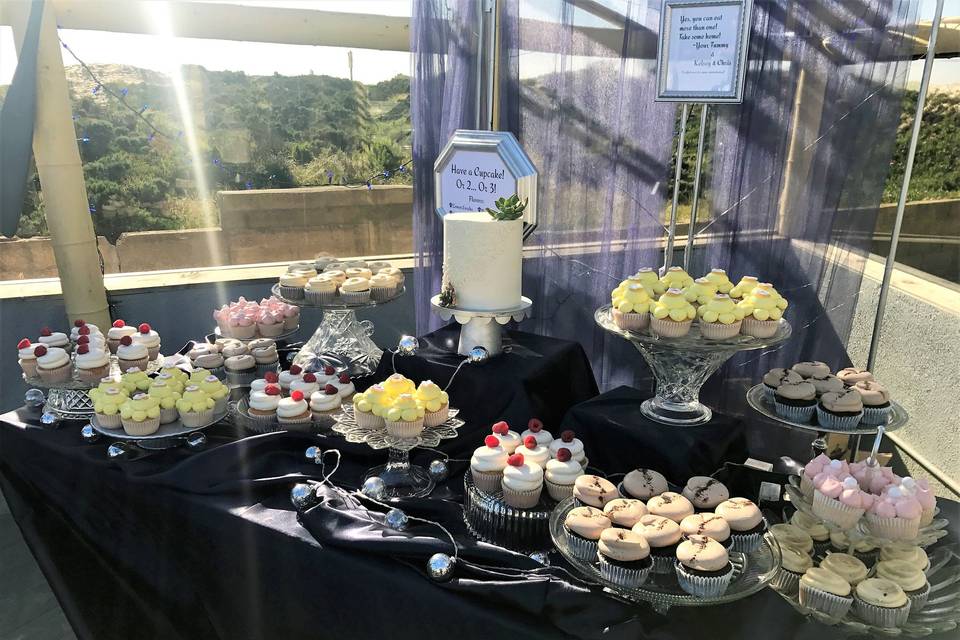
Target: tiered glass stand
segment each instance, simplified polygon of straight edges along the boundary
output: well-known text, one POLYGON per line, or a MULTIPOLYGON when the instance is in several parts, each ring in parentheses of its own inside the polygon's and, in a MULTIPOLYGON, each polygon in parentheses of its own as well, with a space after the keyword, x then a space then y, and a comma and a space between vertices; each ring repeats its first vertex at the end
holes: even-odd
POLYGON ((464 421, 456 417, 458 410, 450 407, 448 420, 436 427, 425 427, 423 431, 417 438, 405 439, 388 434, 384 428, 372 429, 361 427, 355 421, 352 403, 343 404, 343 413, 334 417, 335 423, 332 430, 343 435, 350 443, 364 443, 376 450, 389 449, 387 464, 372 468, 367 472, 366 477, 380 476, 386 486, 386 497, 391 498, 427 496, 433 489, 436 484, 425 468, 410 463, 409 451, 420 446, 437 447, 441 440, 457 437, 457 429, 464 425, 464 421))
POLYGON ((788 321, 781 319, 776 332, 772 337, 763 339, 745 335, 720 340, 705 338, 700 332, 698 323, 694 323, 686 336, 674 338, 660 336, 650 331, 628 331, 620 328, 614 323, 610 305, 606 305, 595 311, 595 321, 601 328, 632 343, 650 366, 657 381, 655 397, 644 401, 641 406, 641 412, 650 419, 667 425, 688 426, 706 423, 712 418, 712 411, 699 401, 699 393, 704 381, 736 352, 772 347, 780 344, 790 337, 792 330, 788 321))
POLYGON ((286 298, 280 295, 279 284, 274 284, 271 290, 273 295, 284 302, 305 309, 320 309, 324 312, 321 322, 311 338, 304 345, 294 360, 295 365, 326 353, 333 353, 348 364, 350 374, 356 376, 372 374, 376 369, 384 352, 372 340, 375 325, 369 320, 358 321, 355 313, 356 309, 366 309, 389 303, 404 294, 406 288, 402 288, 392 297, 382 301, 370 301, 357 304, 347 304, 339 301, 322 305, 313 304, 304 300, 295 300, 286 298))

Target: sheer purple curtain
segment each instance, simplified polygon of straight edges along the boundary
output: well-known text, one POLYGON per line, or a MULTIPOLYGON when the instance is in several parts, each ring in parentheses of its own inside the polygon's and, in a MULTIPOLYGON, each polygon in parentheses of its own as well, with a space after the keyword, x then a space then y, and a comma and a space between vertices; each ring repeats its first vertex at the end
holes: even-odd
POLYGON ((442 251, 442 223, 435 214, 433 164, 440 150, 457 128, 476 128, 477 64, 479 28, 476 2, 447 2, 443 0, 413 0, 411 48, 412 56, 411 115, 413 128, 414 192, 414 219, 415 257, 414 294, 416 298, 416 314, 417 334, 421 335, 440 325, 439 320, 430 313, 429 298, 440 290, 442 251))

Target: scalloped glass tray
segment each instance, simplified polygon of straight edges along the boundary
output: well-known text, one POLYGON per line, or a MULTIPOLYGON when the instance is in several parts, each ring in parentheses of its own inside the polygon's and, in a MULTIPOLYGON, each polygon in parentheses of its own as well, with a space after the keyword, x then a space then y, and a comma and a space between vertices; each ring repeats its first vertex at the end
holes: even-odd
POLYGON ((468 529, 473 536, 483 541, 523 553, 548 550, 552 547, 549 526, 550 516, 556 504, 549 496, 545 487, 542 492, 540 501, 536 507, 531 509, 517 509, 510 506, 502 499, 502 493, 489 494, 477 489, 468 470, 464 475, 464 520, 468 529))
MULTIPOLYGON (((777 414, 773 403, 766 397, 762 383, 750 388, 747 392, 746 397, 749 405, 764 416, 783 426, 821 433, 835 433, 851 435, 876 435, 878 426, 859 425, 857 429, 851 430, 840 430, 826 428, 816 423, 816 413, 813 418, 814 422, 808 423, 795 422, 782 417, 777 414)), ((885 432, 892 432, 904 426, 909 421, 909 415, 903 407, 895 401, 891 401, 892 408, 885 428, 885 432)))
POLYGON ((161 425, 155 433, 143 436, 128 435, 122 427, 114 429, 105 428, 98 423, 95 415, 91 418, 90 423, 94 430, 110 438, 118 440, 138 442, 160 440, 186 435, 201 430, 219 422, 227 416, 229 411, 225 410, 215 414, 209 422, 196 427, 185 427, 179 419, 173 422, 161 425))
POLYGON ((365 443, 375 450, 379 450, 388 448, 409 451, 419 446, 432 447, 438 447, 441 440, 454 438, 458 435, 457 430, 466 423, 462 420, 456 417, 460 410, 450 407, 448 420, 436 427, 425 427, 418 438, 404 439, 388 434, 385 428, 373 429, 361 427, 355 422, 353 403, 346 403, 342 406, 344 412, 333 417, 335 423, 331 430, 344 436, 348 443, 365 443))
POLYGON ((646 582, 638 588, 624 588, 605 579, 600 572, 598 561, 594 560, 588 561, 580 560, 570 552, 563 523, 567 514, 575 505, 575 499, 571 497, 558 504, 551 515, 549 523, 551 536, 554 544, 564 558, 576 569, 591 581, 602 585, 625 599, 648 602, 661 611, 672 606, 709 606, 733 602, 757 593, 769 584, 779 570, 781 559, 779 547, 769 534, 763 537, 764 542, 758 550, 748 553, 730 552, 730 561, 734 568, 734 574, 725 594, 715 598, 703 598, 690 595, 681 589, 674 573, 664 574, 650 573, 646 582))
POLYGON ((394 301, 405 293, 405 284, 396 294, 385 300, 380 301, 370 300, 362 303, 350 304, 340 301, 337 297, 337 301, 329 304, 316 304, 303 300, 296 300, 286 298, 279 293, 279 283, 275 283, 271 288, 271 294, 284 302, 291 305, 303 308, 309 308, 341 310, 371 308, 380 305, 394 301))

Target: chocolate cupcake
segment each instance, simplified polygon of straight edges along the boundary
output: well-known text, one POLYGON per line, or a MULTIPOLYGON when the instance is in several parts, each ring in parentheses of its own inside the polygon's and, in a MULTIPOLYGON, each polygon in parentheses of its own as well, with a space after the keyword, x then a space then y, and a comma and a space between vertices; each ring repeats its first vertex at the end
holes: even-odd
POLYGON ((829 392, 841 392, 845 387, 844 383, 836 376, 828 373, 828 374, 812 376, 805 380, 814 385, 818 397, 829 392))
POLYGON ((925 607, 930 594, 931 588, 923 571, 913 563, 908 560, 886 560, 878 563, 874 568, 875 577, 888 579, 901 587, 911 603, 910 611, 916 613, 925 607))
POLYGON ((619 495, 614 485, 606 479, 593 475, 581 475, 575 479, 574 485, 573 494, 579 504, 593 507, 601 509, 610 501, 614 499, 619 495))
POLYGON ((781 368, 773 368, 764 375, 762 381, 764 388, 765 397, 772 402, 774 399, 774 391, 781 385, 785 383, 797 383, 803 381, 803 377, 797 373, 789 369, 781 368))
POLYGON ((792 547, 781 545, 781 567, 771 582, 771 586, 778 591, 788 596, 795 596, 798 592, 800 580, 804 573, 814 565, 810 555, 792 547))
POLYGON ((866 425, 885 425, 892 408, 889 391, 884 385, 875 381, 862 381, 856 383, 852 388, 859 393, 863 407, 863 414, 861 422, 866 425))
POLYGON ((735 497, 721 503, 715 508, 715 513, 725 519, 731 531, 732 550, 747 553, 757 550, 762 545, 762 536, 766 528, 761 511, 753 502, 745 498, 735 497))
POLYGON ((825 363, 818 361, 807 361, 797 363, 791 367, 792 370, 804 378, 810 378, 816 376, 820 376, 827 375, 831 373, 830 367, 825 363))
POLYGON ((677 560, 675 567, 677 578, 681 588, 689 594, 703 598, 715 598, 723 595, 727 588, 733 575, 733 567, 729 560, 727 550, 719 543, 711 538, 701 535, 692 535, 679 544, 676 552, 677 560))
POLYGON ((731 531, 729 525, 724 518, 713 513, 697 513, 683 519, 680 523, 681 531, 687 536, 701 535, 709 537, 722 545, 730 551, 732 544, 730 536, 731 531))
POLYGON ((705 476, 695 476, 690 478, 682 491, 682 495, 688 499, 693 504, 694 508, 700 511, 711 511, 718 505, 729 498, 729 492, 725 485, 715 479, 705 476))
POLYGON ((870 371, 853 367, 848 367, 837 372, 837 377, 847 386, 854 386, 857 382, 866 381, 874 381, 874 376, 870 371))
POLYGON ((632 499, 616 498, 606 503, 603 508, 603 513, 610 518, 614 526, 627 529, 631 529, 639 521, 642 516, 647 515, 648 511, 644 503, 640 500, 632 499))
POLYGON ((638 468, 626 474, 621 484, 621 493, 624 498, 633 498, 646 501, 655 496, 662 494, 668 490, 668 483, 664 476, 658 472, 648 469, 638 468))
POLYGON ((775 390, 774 399, 775 408, 777 415, 788 420, 799 423, 809 423, 817 407, 816 389, 811 383, 804 381, 797 383, 786 383, 781 385, 775 390))
POLYGON ((870 624, 885 628, 897 628, 903 625, 906 621, 911 609, 911 602, 900 586, 890 580, 882 578, 869 578, 856 585, 854 596, 854 610, 858 617, 870 624))
POLYGON ((843 430, 852 430, 857 428, 864 414, 863 406, 860 394, 852 389, 847 389, 838 393, 831 392, 823 395, 816 406, 817 420, 820 425, 830 429, 843 430))
POLYGON ((641 517, 631 531, 644 537, 650 548, 650 554, 653 564, 652 572, 657 573, 669 573, 672 569, 676 548, 682 537, 682 532, 678 523, 668 518, 650 514, 641 517))
POLYGON ((598 544, 598 558, 601 574, 604 578, 622 587, 633 588, 641 586, 646 580, 653 566, 648 543, 644 537, 628 529, 613 527, 602 531, 598 544))
POLYGON ((849 610, 853 602, 851 585, 842 577, 826 568, 811 567, 802 576, 799 583, 799 601, 801 605, 821 612, 831 618, 835 619, 843 617, 849 610))
POLYGON ((652 498, 647 502, 647 509, 652 514, 666 517, 678 523, 685 517, 694 513, 694 508, 691 502, 683 495, 669 491, 652 498))
POLYGON ((567 542, 573 555, 579 559, 589 561, 595 559, 598 549, 598 543, 602 531, 611 527, 611 521, 603 512, 596 508, 587 506, 572 508, 567 514, 564 521, 564 527, 567 542))
POLYGON ((802 511, 798 510, 793 513, 790 519, 790 524, 806 532, 811 538, 814 544, 814 554, 819 556, 825 553, 830 543, 830 532, 822 521, 802 511))

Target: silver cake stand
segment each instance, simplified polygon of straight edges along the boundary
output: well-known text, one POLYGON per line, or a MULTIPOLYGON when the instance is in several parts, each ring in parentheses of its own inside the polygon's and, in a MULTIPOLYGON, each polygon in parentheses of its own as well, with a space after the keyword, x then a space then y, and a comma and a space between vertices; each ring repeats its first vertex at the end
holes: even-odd
POLYGON ((741 334, 727 339, 712 339, 704 337, 700 332, 698 323, 694 322, 687 336, 673 338, 660 336, 650 331, 630 331, 619 328, 613 321, 611 306, 606 304, 595 311, 595 321, 603 329, 632 343, 646 360, 656 379, 656 396, 641 403, 641 412, 650 419, 667 425, 688 426, 706 423, 712 418, 712 411, 699 401, 700 389, 708 377, 737 352, 771 347, 781 344, 789 338, 792 332, 791 325, 784 319, 780 320, 776 333, 771 338, 757 338, 741 334))
POLYGON ((532 301, 526 297, 521 297, 521 304, 511 309, 496 311, 474 311, 453 307, 440 306, 440 296, 436 295, 431 298, 432 311, 446 322, 453 318, 461 325, 458 353, 462 355, 469 355, 471 349, 479 346, 485 348, 491 356, 499 354, 502 350, 502 326, 513 320, 519 322, 531 315, 532 301))
MULTIPOLYGON (((104 427, 99 424, 95 416, 91 419, 90 424, 93 430, 115 441, 111 446, 119 446, 124 449, 130 446, 146 450, 160 451, 175 448, 187 443, 193 448, 191 440, 202 430, 223 420, 228 414, 228 409, 214 414, 208 422, 194 427, 185 427, 179 419, 170 423, 164 424, 153 434, 142 436, 136 436, 127 434, 122 427, 113 429, 104 427)), ((202 437, 201 443, 205 442, 205 437, 202 437)))

